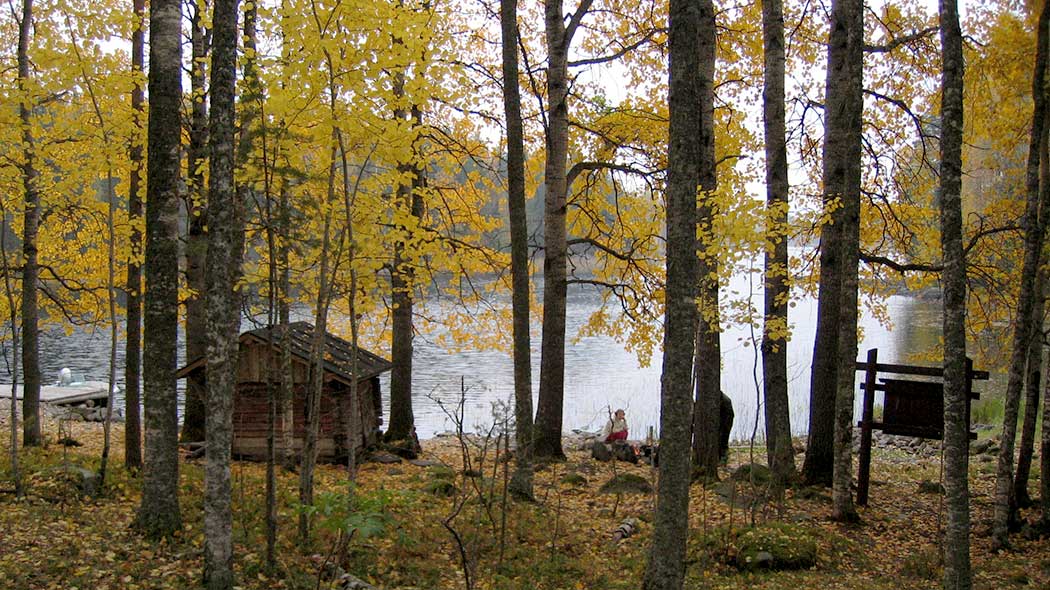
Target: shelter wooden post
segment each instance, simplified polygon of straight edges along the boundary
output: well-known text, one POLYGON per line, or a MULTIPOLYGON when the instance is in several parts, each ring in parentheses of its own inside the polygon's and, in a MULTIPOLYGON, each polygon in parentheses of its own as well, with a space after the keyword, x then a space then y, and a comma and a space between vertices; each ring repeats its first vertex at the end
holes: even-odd
POLYGON ((870 473, 872 434, 872 427, 874 419, 874 402, 877 368, 877 349, 872 348, 867 352, 862 413, 862 418, 860 423, 861 433, 859 456, 858 488, 856 501, 858 505, 863 506, 867 505, 870 480, 870 473))

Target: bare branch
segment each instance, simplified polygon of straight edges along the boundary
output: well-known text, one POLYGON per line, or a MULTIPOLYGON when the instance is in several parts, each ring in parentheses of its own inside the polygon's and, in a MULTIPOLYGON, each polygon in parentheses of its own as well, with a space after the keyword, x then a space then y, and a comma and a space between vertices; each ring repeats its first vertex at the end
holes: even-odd
POLYGON ((873 45, 865 44, 863 50, 867 53, 887 53, 893 51, 899 47, 931 36, 938 31, 938 27, 929 27, 900 37, 892 37, 888 43, 881 45, 873 45))

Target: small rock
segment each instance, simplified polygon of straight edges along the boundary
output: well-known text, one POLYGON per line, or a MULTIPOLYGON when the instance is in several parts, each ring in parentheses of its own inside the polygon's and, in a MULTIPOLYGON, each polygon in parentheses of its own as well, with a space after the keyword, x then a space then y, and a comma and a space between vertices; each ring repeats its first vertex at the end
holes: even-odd
POLYGON ((944 494, 945 492, 943 487, 940 483, 924 480, 918 484, 918 492, 928 494, 944 494))
POLYGON ((339 577, 338 584, 338 588, 341 590, 377 590, 376 587, 348 573, 344 573, 339 577))
POLYGON ((770 569, 773 567, 774 557, 772 554, 766 551, 758 551, 755 556, 752 565, 755 569, 770 569))
POLYGON ((404 474, 404 473, 401 469, 395 468, 391 468, 386 471, 387 475, 392 476, 399 476, 404 474))
POLYGON ((372 453, 370 461, 382 464, 396 464, 402 462, 402 458, 387 452, 380 451, 372 453))
POLYGON ((414 459, 409 462, 410 464, 419 467, 432 467, 442 465, 440 462, 431 460, 421 459, 414 459))
POLYGON ((989 439, 984 439, 986 440, 977 441, 971 444, 971 454, 980 454, 985 453, 988 449, 992 447, 993 442, 989 439))

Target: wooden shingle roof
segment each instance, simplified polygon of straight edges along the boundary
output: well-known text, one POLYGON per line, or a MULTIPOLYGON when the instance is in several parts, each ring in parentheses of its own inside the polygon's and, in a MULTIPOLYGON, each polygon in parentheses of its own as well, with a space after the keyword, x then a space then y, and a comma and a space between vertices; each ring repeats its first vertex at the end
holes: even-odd
MULTIPOLYGON (((324 371, 348 383, 353 380, 353 347, 351 343, 328 332, 326 336, 324 360, 324 371)), ((294 322, 288 325, 292 355, 309 364, 315 326, 307 322, 294 322)), ((357 379, 362 380, 372 378, 393 368, 391 362, 369 351, 357 348, 357 379)), ((242 333, 239 341, 243 343, 248 340, 271 344, 276 351, 281 345, 282 331, 280 326, 268 326, 242 333)), ((181 379, 205 364, 205 360, 202 356, 179 370, 176 376, 181 379)))

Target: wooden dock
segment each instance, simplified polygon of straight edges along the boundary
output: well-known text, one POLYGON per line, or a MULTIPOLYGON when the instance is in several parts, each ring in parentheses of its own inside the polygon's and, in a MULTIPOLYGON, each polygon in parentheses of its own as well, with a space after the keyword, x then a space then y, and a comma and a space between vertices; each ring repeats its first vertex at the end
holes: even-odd
MULTIPOLYGON (((67 385, 53 385, 41 386, 40 401, 60 406, 69 405, 87 405, 90 401, 92 406, 106 406, 108 398, 108 383, 96 381, 74 382, 67 385)), ((0 397, 10 400, 11 384, 0 384, 0 397)), ((23 399, 22 385, 17 385, 15 392, 16 399, 23 399)))

